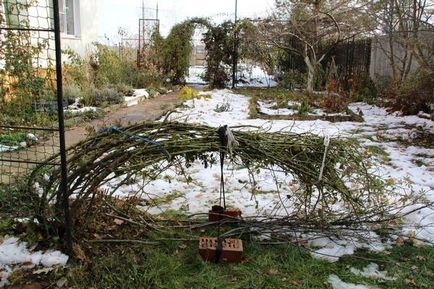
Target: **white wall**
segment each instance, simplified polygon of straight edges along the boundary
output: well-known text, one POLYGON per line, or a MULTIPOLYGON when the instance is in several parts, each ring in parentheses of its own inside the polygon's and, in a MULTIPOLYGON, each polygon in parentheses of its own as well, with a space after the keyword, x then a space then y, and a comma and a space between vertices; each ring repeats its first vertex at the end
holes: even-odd
POLYGON ((77 10, 79 17, 78 32, 78 36, 62 35, 62 49, 71 49, 80 55, 80 56, 85 57, 87 53, 90 49, 92 45, 92 43, 97 41, 98 35, 98 28, 97 9, 96 0, 78 0, 80 5, 77 10))

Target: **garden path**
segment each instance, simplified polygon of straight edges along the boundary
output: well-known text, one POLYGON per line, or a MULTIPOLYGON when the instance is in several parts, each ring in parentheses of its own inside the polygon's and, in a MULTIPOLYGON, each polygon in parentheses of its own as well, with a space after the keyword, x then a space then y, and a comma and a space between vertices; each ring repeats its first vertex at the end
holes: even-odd
MULTIPOLYGON (((86 138, 91 130, 95 130, 112 125, 127 125, 149 120, 155 120, 157 119, 176 106, 178 94, 173 92, 150 99, 133 106, 117 108, 107 114, 105 117, 75 126, 71 128, 67 128, 65 134, 65 140, 67 148, 74 146, 86 138)), ((58 153, 59 149, 58 145, 59 141, 58 136, 56 135, 38 144, 22 150, 2 153, 2 157, 3 161, 0 162, 0 183, 7 184, 15 181, 12 176, 20 176, 28 174, 33 167, 37 164, 30 164, 33 162, 41 162, 54 154, 58 153), (31 163, 25 164, 9 161, 6 160, 25 160, 31 163)))

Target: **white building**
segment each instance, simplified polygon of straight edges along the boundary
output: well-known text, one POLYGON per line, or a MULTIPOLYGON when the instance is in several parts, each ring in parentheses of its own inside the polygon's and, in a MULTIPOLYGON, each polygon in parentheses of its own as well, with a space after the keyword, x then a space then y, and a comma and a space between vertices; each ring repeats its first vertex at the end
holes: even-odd
POLYGON ((97 41, 98 31, 98 23, 96 15, 96 0, 59 0, 62 37, 62 45, 63 49, 67 48, 71 49, 83 57, 90 48, 93 43, 97 41))
MULTIPOLYGON (((96 0, 58 0, 59 5, 62 49, 71 49, 83 57, 91 47, 92 43, 97 42, 98 25, 96 9, 97 9, 96 0)), ((53 0, 0 0, 0 19, 5 23, 0 23, 0 26, 13 28, 17 27, 21 28, 52 29, 53 25, 53 0)), ((48 34, 41 32, 32 32, 32 39, 39 41, 44 38, 49 38, 48 34)))

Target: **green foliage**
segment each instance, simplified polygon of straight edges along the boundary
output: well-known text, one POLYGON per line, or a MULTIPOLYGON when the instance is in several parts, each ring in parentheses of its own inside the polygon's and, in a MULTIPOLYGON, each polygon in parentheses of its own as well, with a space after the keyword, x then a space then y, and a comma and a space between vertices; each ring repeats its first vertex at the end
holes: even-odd
POLYGON ((92 67, 94 68, 95 78, 94 82, 96 87, 101 88, 110 85, 123 83, 124 84, 129 84, 131 77, 135 72, 134 68, 136 64, 121 59, 116 51, 104 45, 96 44, 97 51, 93 59, 92 67))
POLYGON ((298 110, 298 114, 303 116, 308 115, 308 114, 313 112, 313 108, 311 107, 307 101, 303 101, 300 106, 298 110))
POLYGON ((253 97, 257 97, 263 100, 272 100, 276 102, 280 108, 288 107, 287 106, 288 101, 303 101, 307 98, 303 93, 289 90, 281 87, 274 87, 269 89, 255 88, 238 88, 236 91, 241 94, 253 97))
POLYGON ((151 47, 150 48, 147 52, 147 54, 145 58, 146 62, 145 67, 149 68, 152 67, 161 70, 164 68, 165 56, 163 52, 165 40, 161 35, 159 30, 155 29, 152 35, 151 43, 151 47))
POLYGON ((0 70, 0 111, 2 111, 0 118, 0 123, 12 125, 21 125, 49 123, 51 115, 44 119, 44 114, 39 114, 35 108, 41 103, 55 100, 55 94, 52 85, 53 70, 50 62, 47 68, 42 69, 34 66, 33 63, 34 59, 39 57, 42 51, 48 47, 48 41, 42 41, 36 44, 32 44, 30 32, 23 31, 6 31, 2 36, 0 43, 0 58, 4 59, 4 64, 0 70))
POLYGON ((15 146, 22 142, 26 141, 26 134, 21 132, 5 131, 1 131, 0 134, 0 144, 10 146, 15 146))
POLYGON ((160 74, 152 70, 140 69, 134 74, 130 77, 131 85, 135 88, 146 88, 150 87, 161 86, 163 83, 162 79, 160 74))
POLYGON ((211 87, 221 88, 225 87, 227 83, 230 79, 229 75, 230 67, 233 61, 233 52, 235 25, 230 21, 226 21, 219 25, 209 27, 207 32, 202 36, 204 36, 203 40, 207 51, 207 56, 206 58, 207 66, 204 78, 208 82, 211 87))
POLYGON ((279 87, 280 86, 286 89, 290 89, 292 90, 295 88, 302 88, 306 82, 306 78, 307 78, 306 74, 301 72, 298 70, 290 70, 286 72, 281 74, 278 79, 279 83, 279 87))
POLYGON ((368 103, 373 103, 373 101, 377 98, 378 92, 377 88, 375 84, 372 79, 368 76, 364 77, 362 77, 356 84, 356 90, 355 92, 357 96, 357 100, 360 101, 364 101, 368 103))
POLYGON ((134 88, 130 85, 128 85, 123 83, 119 83, 117 84, 111 85, 107 88, 111 88, 115 90, 120 94, 124 96, 133 96, 135 91, 134 92, 134 88))
POLYGON ((130 96, 134 93, 133 88, 144 88, 152 86, 161 86, 163 83, 161 74, 152 66, 147 66, 138 68, 136 62, 131 58, 119 53, 112 49, 101 44, 96 44, 97 52, 86 59, 82 59, 74 52, 67 50, 63 52, 68 59, 64 64, 64 76, 66 87, 69 85, 78 86, 84 94, 89 93, 92 87, 103 88, 111 88, 126 96, 130 96))
POLYGON ((75 86, 82 90, 89 86, 93 81, 92 77, 91 68, 89 62, 83 59, 75 52, 69 49, 62 51, 62 55, 65 60, 63 64, 63 78, 65 87, 70 86, 75 86))
POLYGON ((389 98, 394 109, 402 112, 405 114, 416 114, 421 111, 428 113, 433 113, 431 106, 434 102, 434 73, 416 73, 401 83, 395 84, 391 84, 385 94, 389 98))
POLYGON ((81 88, 76 84, 67 84, 69 85, 65 85, 63 91, 63 96, 65 100, 68 104, 69 105, 73 104, 75 101, 83 96, 83 92, 81 88))
POLYGON ((85 106, 92 106, 103 107, 108 105, 119 104, 123 103, 125 99, 123 95, 114 89, 110 88, 104 88, 100 89, 96 88, 91 88, 87 93, 85 97, 82 100, 82 104, 85 106))
POLYGON ((18 180, 12 185, 8 185, 0 184, 0 210, 2 218, 7 216, 16 218, 21 217, 33 217, 35 212, 35 207, 37 203, 38 198, 36 194, 33 194, 29 191, 25 180, 18 180))
POLYGON ((179 100, 184 101, 200 98, 201 96, 198 91, 188 86, 184 86, 180 91, 179 96, 179 100))
POLYGON ((179 84, 184 82, 184 77, 188 74, 188 70, 190 65, 190 57, 193 49, 191 39, 195 30, 195 26, 190 20, 182 23, 175 25, 168 36, 164 41, 162 52, 163 56, 163 68, 164 72, 170 79, 172 83, 179 84))

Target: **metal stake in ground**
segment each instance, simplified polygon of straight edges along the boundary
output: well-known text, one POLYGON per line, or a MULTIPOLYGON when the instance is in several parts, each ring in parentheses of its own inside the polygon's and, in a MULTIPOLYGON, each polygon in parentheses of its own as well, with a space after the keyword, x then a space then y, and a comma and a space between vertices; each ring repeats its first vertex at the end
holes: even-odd
POLYGON ((57 0, 53 1, 55 37, 56 70, 57 97, 58 107, 59 136, 61 165, 61 181, 58 196, 58 200, 61 200, 65 225, 65 231, 63 236, 65 248, 68 254, 72 256, 72 228, 69 204, 69 198, 67 176, 67 161, 66 156, 65 133, 64 121, 63 102, 63 92, 62 73, 60 29, 59 4, 57 0))

